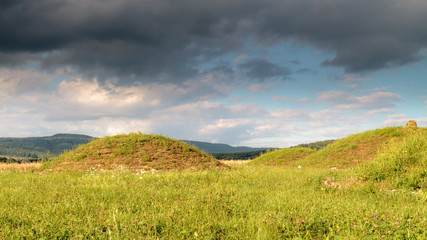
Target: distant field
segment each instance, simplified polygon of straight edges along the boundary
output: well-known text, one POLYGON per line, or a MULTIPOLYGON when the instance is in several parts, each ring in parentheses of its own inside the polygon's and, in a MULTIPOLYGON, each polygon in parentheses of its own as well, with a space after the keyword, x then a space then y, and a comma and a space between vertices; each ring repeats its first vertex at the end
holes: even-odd
POLYGON ((35 168, 39 168, 41 165, 41 163, 24 163, 20 164, 16 163, 0 163, 0 171, 27 171, 35 168))
POLYGON ((241 166, 246 164, 251 161, 249 160, 220 160, 220 162, 229 166, 241 166))
POLYGON ((399 239, 427 239, 427 195, 422 192, 388 189, 380 184, 359 181, 351 170, 331 170, 244 165, 230 170, 178 173, 156 173, 100 172, 92 169, 82 173, 62 173, 0 172, 0 238, 5 239, 157 239, 287 239, 291 238, 312 239, 370 239, 374 238, 399 239))

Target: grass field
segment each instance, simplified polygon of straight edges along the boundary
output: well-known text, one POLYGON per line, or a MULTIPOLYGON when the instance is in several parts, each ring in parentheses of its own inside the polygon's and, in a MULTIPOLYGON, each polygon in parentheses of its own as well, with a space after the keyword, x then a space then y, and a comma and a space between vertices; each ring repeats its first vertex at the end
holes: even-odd
POLYGON ((15 163, 0 163, 0 171, 27 171, 35 168, 39 168, 42 164, 37 162, 33 163, 21 163, 23 164, 15 163))
POLYGON ((377 238, 394 239, 427 239, 427 129, 394 127, 369 131, 338 140, 321 150, 297 148, 274 150, 252 161, 217 161, 210 156, 181 142, 161 136, 133 134, 108 137, 91 142, 42 165, 11 164, 0 168, 0 239, 373 239, 377 238))
POLYGON ((0 172, 0 239, 85 239, 89 238, 104 239, 290 239, 359 239, 374 238, 427 239, 427 194, 420 192, 384 189, 381 185, 358 180, 352 170, 332 170, 287 168, 245 165, 226 170, 178 173, 156 173, 102 172, 91 170, 81 173, 0 172))

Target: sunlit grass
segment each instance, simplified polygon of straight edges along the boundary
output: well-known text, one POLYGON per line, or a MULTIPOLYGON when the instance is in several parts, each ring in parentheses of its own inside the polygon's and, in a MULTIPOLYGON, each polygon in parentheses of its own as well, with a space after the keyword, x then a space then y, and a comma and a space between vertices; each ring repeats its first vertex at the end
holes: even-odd
POLYGON ((257 158, 253 160, 250 164, 258 165, 279 166, 284 166, 294 164, 298 161, 303 159, 308 156, 318 151, 307 148, 286 148, 284 149, 279 149, 263 154, 257 158))
POLYGON ((41 163, 35 162, 33 163, 20 163, 22 164, 16 163, 0 163, 0 171, 27 171, 33 169, 39 168, 41 165, 41 163))
POLYGON ((250 160, 218 160, 222 163, 229 166, 235 167, 244 165, 252 161, 250 160))
POLYGON ((379 186, 370 182, 356 182, 345 185, 346 179, 353 179, 355 175, 353 171, 342 171, 252 166, 242 166, 231 170, 221 171, 182 173, 164 173, 150 172, 128 173, 89 171, 82 173, 46 173, 0 172, 0 202, 0 238, 40 238, 51 239, 55 238, 150 239, 275 239, 301 238, 305 239, 344 238, 356 239, 373 238, 426 238, 427 220, 426 196, 401 190, 394 192, 382 191, 379 186), (325 184, 325 180, 340 183, 339 187, 325 184))
MULTIPOLYGON (((48 168, 57 165, 61 158, 50 164, 45 164, 44 170, 22 171, 17 168, 25 165, 7 165, 8 169, 0 172, 0 239, 371 239, 375 238, 396 239, 427 239, 427 233, 427 142, 427 130, 423 128, 386 128, 354 135, 337 141, 323 150, 289 149, 274 151, 251 162, 227 161, 231 168, 219 168, 195 172, 162 172, 162 168, 140 168, 136 163, 145 164, 144 151, 156 150, 151 162, 168 160, 155 153, 169 151, 180 156, 184 153, 198 151, 162 137, 133 135, 128 138, 121 136, 100 140, 101 147, 92 144, 71 153, 67 156, 82 157, 69 164, 81 164, 80 172, 56 172, 48 168), (133 165, 121 158, 128 155, 137 156, 133 165), (144 141, 150 141, 151 148, 138 149, 144 141), (102 156, 108 164, 92 164, 102 156)), ((186 162, 195 165, 199 158, 195 157, 186 162)), ((170 165, 169 170, 177 169, 170 165)))
POLYGON ((399 141, 393 139, 378 156, 371 162, 359 170, 359 174, 363 177, 376 181, 385 181, 394 187, 402 187, 412 189, 427 189, 427 129, 412 129, 410 128, 405 131, 414 131, 413 133, 405 137, 399 141))

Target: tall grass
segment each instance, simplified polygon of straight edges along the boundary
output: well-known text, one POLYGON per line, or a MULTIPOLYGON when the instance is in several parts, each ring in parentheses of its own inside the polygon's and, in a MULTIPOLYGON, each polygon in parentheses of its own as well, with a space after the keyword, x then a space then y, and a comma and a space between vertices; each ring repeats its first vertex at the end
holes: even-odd
POLYGON ((357 182, 348 186, 344 185, 347 178, 353 179, 353 172, 316 169, 289 169, 274 167, 252 166, 245 166, 226 171, 175 173, 102 173, 94 169, 83 173, 42 174, 15 172, 0 172, 0 238, 11 239, 85 239, 89 238, 102 239, 278 239, 299 238, 303 239, 348 238, 352 239, 375 238, 414 238, 423 239, 427 237, 427 210, 426 197, 403 191, 391 193, 383 192, 375 185, 366 185, 357 182), (325 185, 326 180, 341 183, 340 187, 325 185))
POLYGON ((391 141, 385 148, 379 156, 366 166, 359 171, 360 176, 376 181, 381 181, 385 180, 394 187, 401 187, 413 189, 422 188, 427 189, 427 130, 419 130, 410 135, 404 137, 402 141, 391 141))

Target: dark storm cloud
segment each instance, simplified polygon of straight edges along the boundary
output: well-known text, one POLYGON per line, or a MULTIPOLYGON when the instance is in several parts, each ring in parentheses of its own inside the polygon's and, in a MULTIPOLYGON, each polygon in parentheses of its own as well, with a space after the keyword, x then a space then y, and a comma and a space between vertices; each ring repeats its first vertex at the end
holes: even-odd
POLYGON ((2 0, 0 4, 0 65, 20 65, 29 60, 37 61, 45 69, 69 66, 88 74, 169 81, 188 78, 197 74, 198 66, 226 53, 240 51, 247 37, 253 37, 257 43, 266 45, 289 41, 313 45, 319 48, 336 54, 334 58, 324 60, 323 66, 340 66, 345 68, 347 72, 363 72, 404 65, 419 60, 421 50, 427 46, 427 1, 423 0, 322 0, 269 0, 265 1, 251 0, 217 0, 213 1, 183 0, 176 1, 166 0, 66 0, 62 1, 46 0, 2 0))
POLYGON ((282 66, 277 65, 264 59, 254 59, 245 63, 239 64, 239 68, 243 70, 243 71, 247 77, 260 80, 264 80, 273 78, 286 79, 288 75, 289 75, 291 71, 287 68, 282 66))
POLYGON ((260 42, 270 43, 290 38, 298 42, 303 42, 311 44, 321 49, 328 50, 336 53, 334 58, 325 60, 322 65, 327 66, 343 66, 347 72, 364 72, 377 70, 382 68, 399 66, 420 60, 420 51, 427 46, 427 1, 421 0, 411 0, 403 2, 399 0, 349 0, 345 1, 337 0, 311 0, 295 1, 289 0, 266 9, 259 19, 257 36, 260 42))
MULTIPOLYGON (((37 59, 43 68, 55 68, 61 66, 72 66, 80 71, 95 74, 115 75, 129 77, 135 75, 142 78, 159 79, 188 78, 196 73, 194 66, 237 48, 241 41, 239 29, 244 28, 241 16, 233 14, 239 5, 225 1, 208 2, 182 0, 178 2, 163 0, 159 1, 119 0, 104 1, 98 0, 89 1, 77 0, 60 1, 46 0, 18 0, 5 2, 0 5, 0 53, 7 54, 20 53, 29 55, 16 60, 34 60, 34 53, 39 54, 37 59)), ((243 10, 240 14, 248 14, 256 9, 257 4, 252 4, 247 10, 243 10)))

